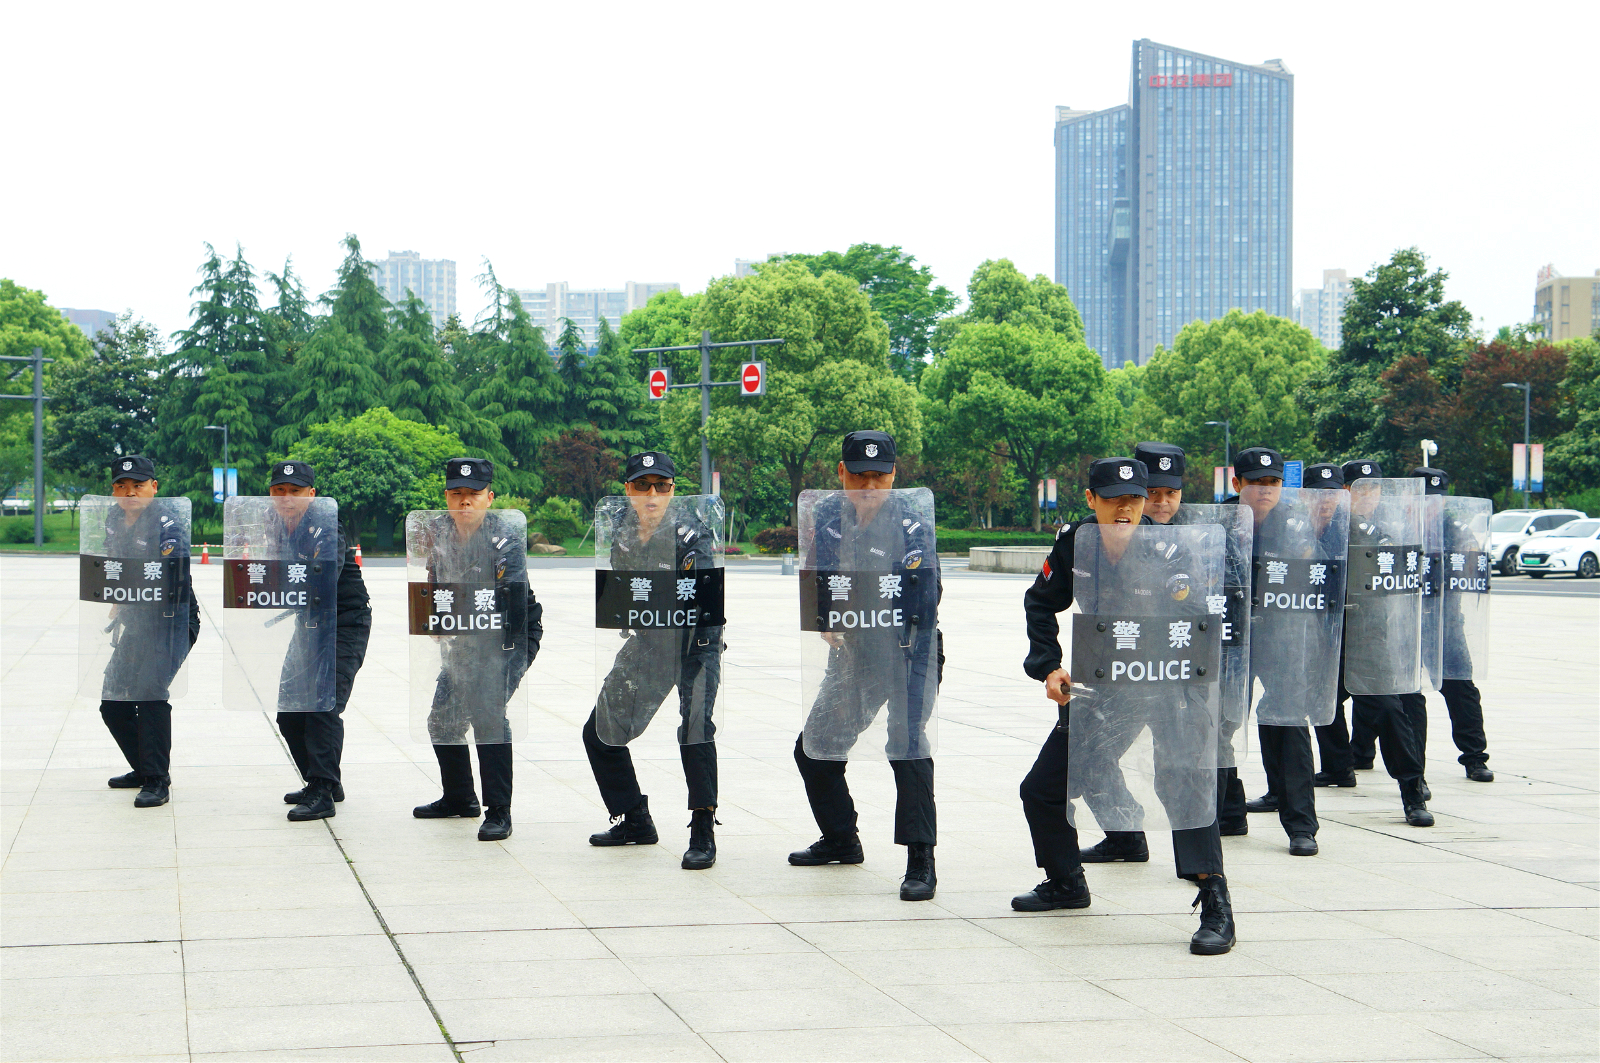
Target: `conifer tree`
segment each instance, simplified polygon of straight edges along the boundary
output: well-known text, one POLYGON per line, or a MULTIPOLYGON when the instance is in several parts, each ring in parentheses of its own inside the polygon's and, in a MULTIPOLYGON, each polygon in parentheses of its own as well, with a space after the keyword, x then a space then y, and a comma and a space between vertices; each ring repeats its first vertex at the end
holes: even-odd
POLYGON ((562 387, 540 329, 532 321, 515 292, 499 289, 498 296, 504 299, 503 335, 479 332, 476 338, 494 368, 483 385, 470 396, 469 404, 496 423, 510 463, 506 493, 528 496, 538 495, 541 481, 536 470, 538 446, 560 433, 562 387))
POLYGON ((406 300, 395 309, 388 341, 378 361, 388 370, 384 404, 399 418, 435 425, 456 433, 467 446, 495 455, 500 450, 498 425, 468 404, 456 375, 437 341, 429 310, 415 294, 408 291, 406 300))
POLYGON ((373 358, 383 349, 387 339, 390 305, 372 277, 378 266, 363 258, 359 239, 353 234, 347 234, 343 242, 347 254, 339 268, 335 287, 322 297, 322 301, 330 307, 330 319, 338 322, 347 333, 361 342, 373 358))
POLYGON ((284 422, 272 435, 273 446, 281 450, 289 449, 313 425, 328 422, 341 417, 355 417, 382 403, 384 384, 374 367, 374 359, 360 339, 349 332, 339 320, 330 317, 315 333, 300 353, 292 372, 295 391, 284 407, 284 422))

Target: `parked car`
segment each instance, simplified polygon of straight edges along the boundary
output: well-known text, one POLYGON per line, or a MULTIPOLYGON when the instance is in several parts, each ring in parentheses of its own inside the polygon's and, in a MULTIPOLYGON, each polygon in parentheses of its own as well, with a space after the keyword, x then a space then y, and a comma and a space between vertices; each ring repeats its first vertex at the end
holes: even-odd
POLYGON ((1572 574, 1577 578, 1593 578, 1600 574, 1600 519, 1582 519, 1569 522, 1556 529, 1536 534, 1525 540, 1520 548, 1518 562, 1523 572, 1536 579, 1552 573, 1572 574))
POLYGON ((1535 533, 1553 530, 1575 520, 1587 518, 1582 511, 1567 509, 1508 509, 1496 513, 1491 520, 1490 528, 1491 552, 1496 570, 1502 575, 1515 575, 1519 570, 1518 558, 1522 544, 1535 533))

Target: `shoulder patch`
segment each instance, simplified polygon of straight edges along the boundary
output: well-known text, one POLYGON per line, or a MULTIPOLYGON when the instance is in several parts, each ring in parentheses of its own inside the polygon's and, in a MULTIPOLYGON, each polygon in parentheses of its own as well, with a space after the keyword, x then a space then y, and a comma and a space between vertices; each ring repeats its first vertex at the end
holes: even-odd
POLYGON ((1042 575, 1045 580, 1049 580, 1052 575, 1052 571, 1048 557, 1046 558, 1042 567, 1042 575))

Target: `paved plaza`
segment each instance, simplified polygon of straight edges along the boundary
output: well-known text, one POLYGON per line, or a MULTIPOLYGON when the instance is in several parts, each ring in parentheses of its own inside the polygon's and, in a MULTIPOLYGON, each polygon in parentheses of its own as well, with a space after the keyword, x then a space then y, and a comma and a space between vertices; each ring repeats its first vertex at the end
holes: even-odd
MULTIPOLYGON (((1442 701, 1429 695, 1433 830, 1405 826, 1396 787, 1380 770, 1361 773, 1358 788, 1318 791, 1321 856, 1291 858, 1275 816, 1252 816, 1249 837, 1224 839, 1239 945, 1222 958, 1189 954, 1194 886, 1174 879, 1167 835, 1152 833, 1150 863, 1089 866, 1093 905, 1085 911, 1014 915, 1008 899, 1039 882, 1016 790, 1056 714, 1023 672, 1022 577, 949 571, 941 616, 948 654, 937 739, 938 897, 928 904, 897 900, 905 852, 892 844, 893 781, 885 763, 851 765, 867 861, 856 867, 791 868, 784 856, 817 838, 791 753, 801 717, 795 583, 770 562, 730 562, 718 864, 707 872, 680 870, 688 823, 670 706, 634 750, 663 842, 655 847, 592 849, 586 835, 608 825, 579 738, 596 686, 591 571, 578 561, 532 559, 531 575, 545 608, 545 647, 527 677, 531 721, 516 750, 515 834, 505 843, 479 843, 474 820, 416 821, 410 808, 439 796, 434 755, 411 735, 402 566, 368 560, 376 624, 346 717, 345 800, 333 820, 289 824, 280 795, 300 784, 270 718, 223 708, 219 566, 194 567, 204 626, 188 668, 189 694, 175 701, 172 803, 146 811, 104 781, 126 769, 92 702, 74 696, 78 612, 72 558, 0 558, 5 844, 0 1054, 6 1060, 1302 1060, 1594 1059, 1600 1055, 1600 814, 1597 751, 1600 693, 1600 600, 1583 585, 1496 581, 1491 676, 1482 684, 1494 784, 1470 784, 1457 765, 1442 701)), ((1242 769, 1251 797, 1265 788, 1254 750, 1242 769)))

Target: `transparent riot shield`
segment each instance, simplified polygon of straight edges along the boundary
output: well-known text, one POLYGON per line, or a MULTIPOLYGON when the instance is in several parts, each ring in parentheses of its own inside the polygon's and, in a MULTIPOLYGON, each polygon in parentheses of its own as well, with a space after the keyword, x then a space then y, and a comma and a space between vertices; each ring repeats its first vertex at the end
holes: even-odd
POLYGON ((675 687, 680 718, 677 735, 681 746, 713 742, 719 725, 719 694, 724 618, 724 558, 722 534, 726 514, 720 497, 701 495, 677 496, 648 493, 601 498, 595 511, 595 628, 597 643, 598 692, 595 706, 596 732, 602 743, 625 746, 642 734, 675 687))
POLYGON ((336 706, 337 605, 336 587, 343 556, 336 501, 330 497, 240 496, 227 499, 224 508, 223 624, 228 646, 224 665, 223 703, 226 708, 273 712, 332 711, 336 706))
POLYGON ((1422 570, 1424 555, 1424 497, 1422 480, 1409 478, 1367 478, 1352 483, 1343 652, 1344 683, 1350 694, 1371 695, 1410 693, 1421 690, 1426 682, 1421 653, 1422 570))
POLYGON ((1246 720, 1251 698, 1251 683, 1249 671, 1251 627, 1248 597, 1250 588, 1254 532, 1253 512, 1245 505, 1216 505, 1183 503, 1170 523, 1174 526, 1217 525, 1223 528, 1225 551, 1223 585, 1226 612, 1222 624, 1222 667, 1219 685, 1220 708, 1219 727, 1219 767, 1233 767, 1234 738, 1246 720))
POLYGON ((1073 616, 1068 715, 1068 817, 1076 825, 1086 825, 1077 804, 1081 799, 1100 830, 1117 831, 1202 828, 1216 819, 1216 776, 1223 667, 1226 543, 1221 525, 1173 526, 1084 524, 1076 532, 1073 568, 1076 612, 1073 616))
POLYGON ((527 696, 520 683, 529 665, 527 539, 525 516, 518 510, 460 509, 417 511, 407 514, 407 606, 411 669, 410 697, 413 738, 436 745, 507 744, 526 732, 527 696))
POLYGON ((808 757, 820 760, 876 759, 911 760, 930 758, 936 749, 938 680, 937 610, 941 590, 931 490, 923 488, 882 491, 805 491, 799 499, 799 569, 803 721, 802 746, 808 757))
POLYGON ((1424 494, 1422 507, 1423 539, 1421 624, 1419 646, 1425 688, 1439 690, 1443 677, 1443 628, 1444 606, 1441 583, 1445 496, 1424 494))
POLYGON ((1487 498, 1443 496, 1443 568, 1442 677, 1448 680, 1480 680, 1486 677, 1488 656, 1490 571, 1492 564, 1489 526, 1494 504, 1487 498))
POLYGON ((1284 488, 1274 504, 1268 490, 1246 486, 1242 496, 1243 505, 1261 513, 1255 535, 1251 595, 1251 672, 1255 687, 1254 710, 1258 723, 1271 726, 1324 726, 1332 721, 1336 709, 1338 673, 1346 591, 1346 551, 1349 538, 1350 493, 1340 490, 1284 488))
POLYGON ((93 700, 126 701, 160 701, 184 694, 188 686, 183 664, 190 649, 189 623, 192 600, 190 560, 191 507, 189 498, 134 498, 87 495, 80 502, 79 630, 78 691, 93 700))

